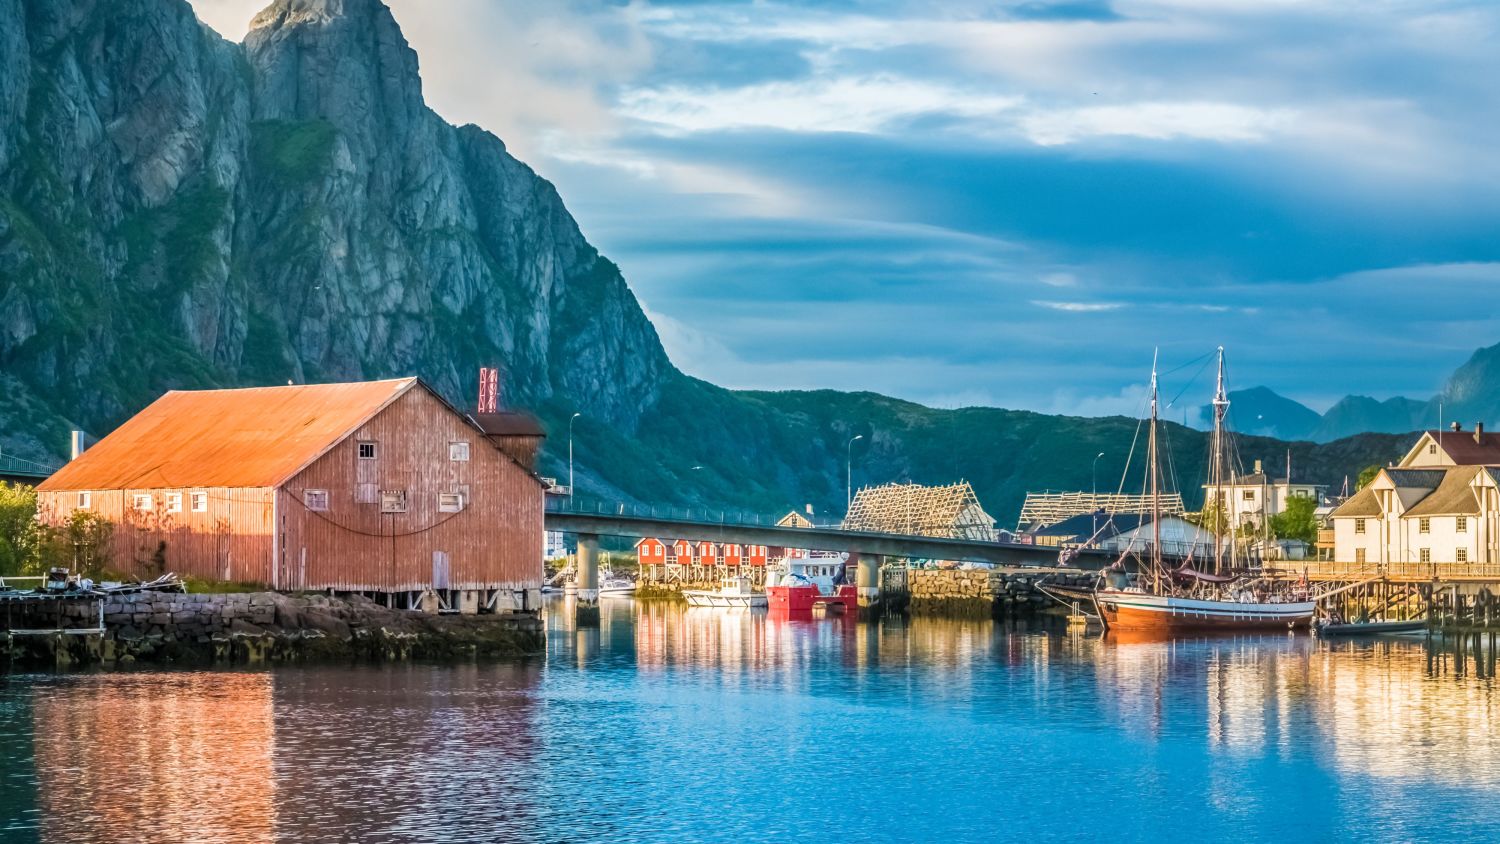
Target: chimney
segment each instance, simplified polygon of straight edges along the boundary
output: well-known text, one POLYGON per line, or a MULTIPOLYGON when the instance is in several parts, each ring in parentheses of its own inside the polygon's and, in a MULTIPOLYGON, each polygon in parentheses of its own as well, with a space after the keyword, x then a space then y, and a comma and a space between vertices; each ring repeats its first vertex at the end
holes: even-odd
POLYGON ((1457 433, 1462 431, 1462 427, 1460 422, 1455 421, 1451 423, 1450 428, 1453 432, 1457 433))
POLYGON ((1483 422, 1476 422, 1473 435, 1476 444, 1481 444, 1483 439, 1484 427, 1483 422))
POLYGON ((71 455, 70 460, 76 460, 84 451, 86 447, 85 442, 85 435, 83 431, 77 430, 71 431, 71 455))
POLYGON ((1262 462, 1259 458, 1254 461, 1254 474, 1261 474, 1263 470, 1262 466, 1262 462))

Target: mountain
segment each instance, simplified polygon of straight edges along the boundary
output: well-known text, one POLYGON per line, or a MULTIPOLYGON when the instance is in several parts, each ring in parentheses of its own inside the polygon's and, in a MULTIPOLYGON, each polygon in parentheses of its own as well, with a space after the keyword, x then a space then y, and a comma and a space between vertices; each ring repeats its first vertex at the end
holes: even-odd
POLYGON ((1338 401, 1324 415, 1310 436, 1313 440, 1323 442, 1345 436, 1351 431, 1368 432, 1409 432, 1432 426, 1433 419, 1428 418, 1427 403, 1401 397, 1396 397, 1382 401, 1365 396, 1350 395, 1338 401))
MULTIPOLYGON (((576 411, 578 485, 586 494, 654 502, 772 509, 811 503, 823 514, 843 509, 848 438, 864 435, 852 450, 856 482, 972 480, 988 507, 1005 521, 1028 489, 1087 487, 1098 451, 1101 489, 1114 485, 1137 424, 1125 419, 1088 420, 991 409, 936 410, 871 394, 730 392, 675 370, 617 267, 588 243, 551 184, 508 153, 502 140, 478 127, 447 125, 423 101, 418 61, 388 9, 377 0, 277 0, 256 17, 242 45, 225 41, 199 22, 184 0, 0 0, 0 441, 8 453, 59 457, 74 426, 101 436, 167 389, 420 375, 459 406, 470 406, 477 367, 500 363, 506 403, 536 410, 556 433, 545 457, 548 472, 565 474, 569 420, 576 411)), ((1327 483, 1400 452, 1394 439, 1360 438, 1332 447, 1293 444, 1295 466, 1327 483)), ((1194 488, 1204 452, 1202 433, 1169 426, 1174 463, 1185 487, 1194 488)), ((1279 460, 1283 444, 1249 438, 1241 453, 1279 460)))
MULTIPOLYGON (((1282 396, 1263 386, 1229 392, 1230 407, 1228 421, 1232 431, 1287 440, 1307 440, 1323 418, 1317 412, 1294 400, 1282 396)), ((1213 417, 1212 405, 1202 405, 1197 427, 1211 429, 1213 417)))

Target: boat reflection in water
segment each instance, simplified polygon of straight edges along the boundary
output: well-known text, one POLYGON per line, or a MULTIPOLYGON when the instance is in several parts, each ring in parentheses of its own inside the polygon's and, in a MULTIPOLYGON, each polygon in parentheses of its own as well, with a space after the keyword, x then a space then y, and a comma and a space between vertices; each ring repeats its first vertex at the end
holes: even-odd
POLYGON ((257 672, 170 672, 12 676, 0 684, 0 840, 7 842, 373 842, 674 840, 827 841, 830 829, 859 829, 862 841, 986 841, 1023 828, 1032 839, 1145 842, 1190 835, 1196 840, 1500 840, 1500 723, 1493 638, 1321 641, 1303 634, 1160 640, 1068 634, 1061 625, 931 620, 776 619, 763 611, 689 609, 679 604, 601 601, 598 625, 579 625, 568 601, 548 602, 546 659, 481 665, 283 668, 257 672))

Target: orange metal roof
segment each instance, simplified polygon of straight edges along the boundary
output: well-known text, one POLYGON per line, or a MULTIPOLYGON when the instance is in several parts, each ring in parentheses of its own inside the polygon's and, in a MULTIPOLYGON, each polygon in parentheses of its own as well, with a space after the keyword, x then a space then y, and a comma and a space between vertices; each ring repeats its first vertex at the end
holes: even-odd
POLYGON ((209 487, 274 487, 284 482, 417 383, 416 377, 370 382, 220 390, 168 392, 37 487, 42 491, 209 487))

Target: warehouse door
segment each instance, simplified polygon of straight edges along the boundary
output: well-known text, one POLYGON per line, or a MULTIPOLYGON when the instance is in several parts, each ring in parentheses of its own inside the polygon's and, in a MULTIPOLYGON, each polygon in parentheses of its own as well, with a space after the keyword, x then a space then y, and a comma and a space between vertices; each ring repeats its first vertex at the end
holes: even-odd
POLYGON ((432 589, 450 589, 450 563, 448 553, 441 551, 434 551, 432 567, 432 589))

